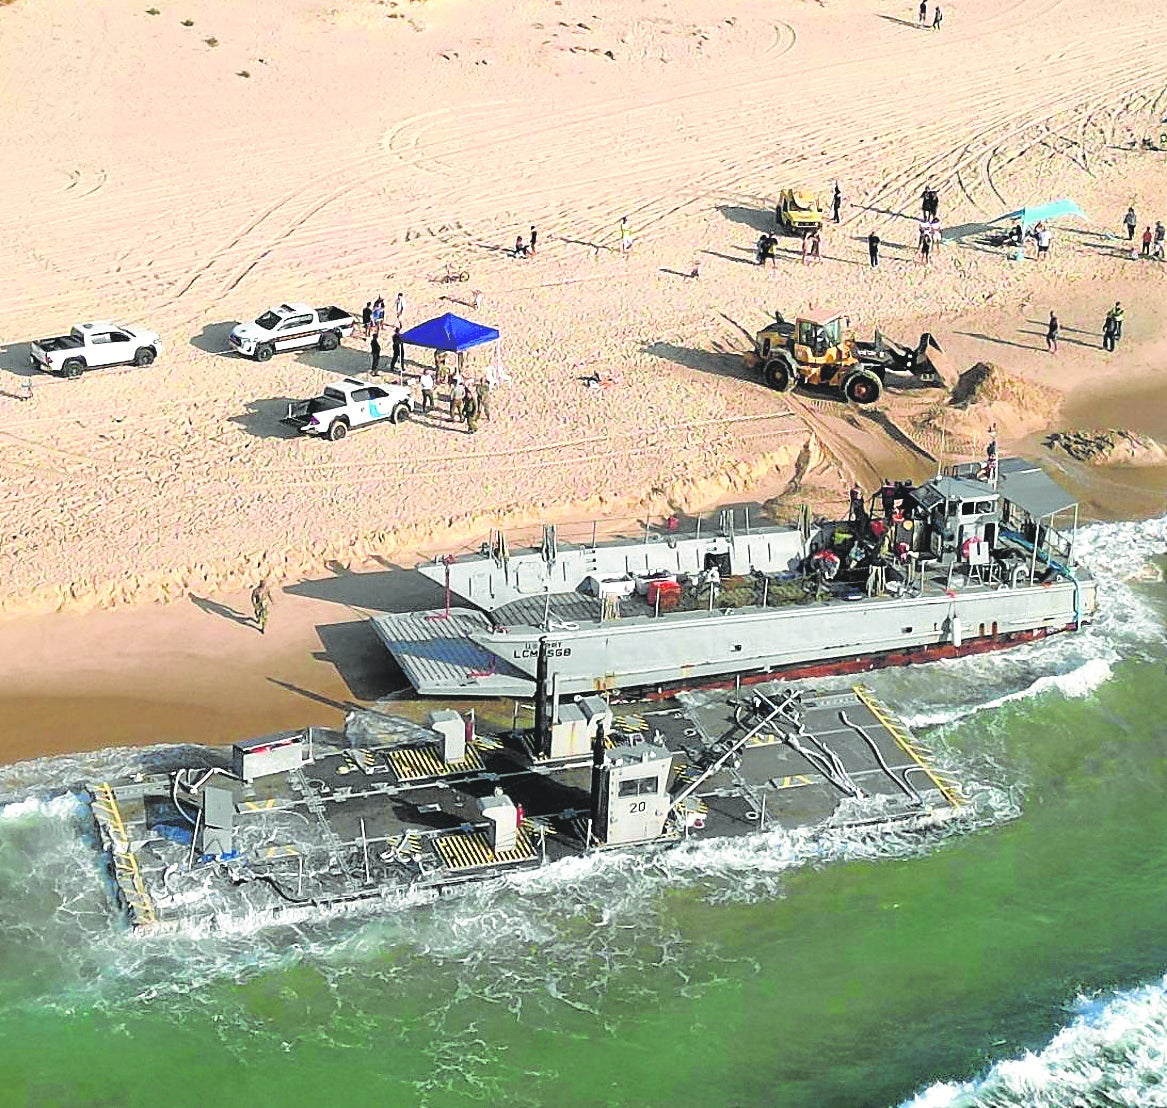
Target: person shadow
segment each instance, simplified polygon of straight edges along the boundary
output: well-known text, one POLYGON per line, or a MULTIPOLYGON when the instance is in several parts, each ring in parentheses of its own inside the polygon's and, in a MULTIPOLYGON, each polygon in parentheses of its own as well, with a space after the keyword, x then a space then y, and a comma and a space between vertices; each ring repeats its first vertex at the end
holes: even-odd
POLYGON ((251 615, 237 611, 230 607, 207 598, 190 593, 189 598, 192 603, 205 613, 227 619, 243 626, 254 626, 254 619, 251 615))

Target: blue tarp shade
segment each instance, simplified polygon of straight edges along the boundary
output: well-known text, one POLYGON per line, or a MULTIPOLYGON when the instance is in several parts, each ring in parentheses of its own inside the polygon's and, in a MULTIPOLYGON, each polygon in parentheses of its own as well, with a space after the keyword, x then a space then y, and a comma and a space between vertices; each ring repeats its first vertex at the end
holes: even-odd
POLYGON ((1063 199, 1036 206, 1028 206, 1022 209, 1002 215, 995 222, 1000 222, 1004 220, 1019 220, 1025 230, 1039 221, 1045 221, 1064 216, 1075 216, 1085 219, 1085 214, 1076 203, 1068 199, 1063 199))
POLYGON ((461 352, 480 345, 499 340, 499 333, 497 329, 472 322, 449 313, 415 326, 402 334, 402 342, 443 351, 461 352))

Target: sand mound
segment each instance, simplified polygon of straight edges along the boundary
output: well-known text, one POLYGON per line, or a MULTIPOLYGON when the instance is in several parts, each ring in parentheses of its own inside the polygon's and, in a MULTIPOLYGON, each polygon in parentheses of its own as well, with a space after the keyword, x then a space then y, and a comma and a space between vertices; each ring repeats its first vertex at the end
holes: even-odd
POLYGON ((1097 466, 1113 465, 1142 466, 1167 464, 1167 449, 1150 437, 1119 429, 1111 429, 1103 431, 1074 431, 1054 432, 1043 441, 1049 449, 1061 451, 1078 461, 1097 466))
POLYGON ((995 363, 979 362, 959 375, 947 401, 930 408, 913 426, 919 441, 929 443, 938 436, 938 447, 946 452, 980 454, 992 428, 1007 437, 1029 434, 1048 426, 1049 415, 1061 404, 1062 396, 1057 391, 1010 373, 995 363))
POLYGON ((979 362, 959 376, 949 399, 950 406, 966 410, 978 406, 1002 403, 1014 408, 1020 416, 1045 416, 1061 397, 1056 391, 1010 374, 999 365, 989 362, 979 362))

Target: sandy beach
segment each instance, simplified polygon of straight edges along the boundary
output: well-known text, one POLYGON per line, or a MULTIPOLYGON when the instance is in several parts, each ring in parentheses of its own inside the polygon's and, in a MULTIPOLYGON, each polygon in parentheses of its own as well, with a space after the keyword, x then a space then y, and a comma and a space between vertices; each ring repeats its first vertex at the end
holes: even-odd
MULTIPOLYGON (((857 0, 769 3, 427 0, 156 5, 22 0, 0 9, 0 117, 9 156, 0 187, 0 468, 5 508, 0 548, 0 653, 6 658, 4 756, 169 738, 217 740, 326 719, 389 690, 362 613, 385 600, 377 576, 425 552, 474 543, 493 525, 687 511, 784 487, 808 443, 814 454, 813 499, 826 509, 848 485, 980 453, 994 424, 1003 442, 1058 467, 1094 516, 1157 516, 1167 502, 1163 467, 1089 468, 1049 453, 1041 442, 1053 429, 1118 427, 1167 441, 1163 394, 1167 265, 1137 256, 1121 227, 1129 204, 1141 229, 1167 217, 1160 138, 1167 109, 1164 8, 1137 0, 1118 21, 1100 20, 1084 0, 1004 0, 947 6, 941 30, 918 26, 915 7, 857 0), (476 436, 439 415, 367 430, 337 444, 300 438, 277 422, 288 402, 370 365, 364 339, 256 363, 228 351, 230 327, 283 300, 360 306, 404 292, 406 326, 448 310, 499 328, 506 381, 476 436), (774 312, 848 314, 858 334, 936 335, 951 375, 987 361, 1034 390, 1030 401, 948 409, 939 391, 890 390, 874 414, 771 393, 744 368, 739 354, 774 312), (101 317, 158 330, 165 346, 156 364, 57 380, 29 368, 28 341, 101 317), (813 188, 826 204, 836 179, 844 196, 840 224, 827 223, 822 264, 802 265, 797 238, 780 238, 776 268, 753 264, 781 187, 813 188), (1013 208, 1071 196, 1088 217, 1056 222, 1049 259, 1017 261, 983 241, 987 224, 1013 208), (926 267, 914 254, 920 192, 936 187, 947 241, 926 267), (235 618, 259 576, 278 586, 276 619, 263 639, 235 618), (1126 332, 1115 355, 1101 351, 1101 320, 1114 300, 1126 305, 1126 332), (1057 356, 1045 350, 1045 321, 1053 309, 1063 325, 1057 356), (516 259, 509 248, 537 226, 538 254, 516 259), (319 582, 347 581, 342 601, 312 592, 319 582), (867 235, 883 238, 881 267, 868 266, 867 235), (470 272, 466 284, 435 281, 448 264, 470 272), (619 251, 620 217, 633 228, 632 250, 619 251)), ((415 385, 425 352, 413 349, 406 379, 415 385)), ((470 355, 470 374, 482 373, 489 355, 470 355)))

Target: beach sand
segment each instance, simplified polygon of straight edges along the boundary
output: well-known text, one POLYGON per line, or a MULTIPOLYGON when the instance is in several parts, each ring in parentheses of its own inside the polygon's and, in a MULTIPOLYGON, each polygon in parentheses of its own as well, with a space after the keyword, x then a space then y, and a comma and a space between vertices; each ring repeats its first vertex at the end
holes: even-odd
POLYGON ((1167 129, 1166 10, 1146 0, 1105 21, 1083 0, 946 4, 943 31, 918 29, 913 4, 762 2, 567 0, 185 3, 182 7, 20 0, 0 10, 0 118, 8 158, 0 189, 0 475, 5 497, 0 549, 0 651, 6 667, 3 756, 168 738, 220 740, 338 717, 347 703, 385 692, 383 659, 357 621, 375 603, 376 574, 415 553, 476 544, 496 522, 667 513, 782 488, 813 435, 815 500, 826 510, 848 486, 980 453, 995 423, 1003 443, 1057 464, 1093 515, 1159 514, 1167 485, 1162 470, 1087 472, 1043 452, 1043 433, 1063 427, 1121 427, 1167 440, 1162 404, 1167 266, 1132 256, 1119 225, 1129 203, 1144 226, 1167 216, 1162 176, 1167 153, 1140 147, 1167 129), (360 306, 403 291, 407 326, 448 309, 500 328, 506 383, 476 437, 440 417, 374 428, 336 444, 297 438, 277 423, 288 401, 369 366, 365 341, 253 363, 226 351, 230 326, 286 299, 360 306), (773 313, 846 312, 861 335, 878 328, 905 342, 930 329, 954 373, 986 360, 1060 398, 1040 411, 977 410, 937 417, 940 394, 890 390, 874 417, 816 398, 785 401, 752 379, 738 356, 773 313), (101 370, 67 382, 30 371, 27 341, 99 317, 155 328, 165 347, 153 368, 101 370), (775 270, 751 264, 780 187, 812 187, 825 202, 836 178, 846 199, 840 225, 827 224, 821 265, 802 266, 796 239, 782 238, 775 270), (1049 260, 1014 261, 981 241, 985 223, 1017 207, 1072 196, 1089 218, 1057 222, 1049 260), (928 267, 913 256, 920 194, 936 186, 949 239, 928 267), (247 588, 266 575, 278 589, 273 625, 263 638, 214 606, 243 610, 247 588), (1117 298, 1127 306, 1126 336, 1116 356, 1100 351, 1101 317, 1117 298), (345 580, 357 570, 344 603, 295 593, 301 582, 345 580), (540 229, 538 255, 522 261, 507 252, 532 223, 540 229), (1051 308, 1063 326, 1060 353, 1048 355, 1042 335, 1051 308), (448 263, 471 273, 465 285, 432 281, 448 263), (881 268, 867 266, 866 235, 883 237, 881 268), (618 223, 627 214, 635 242, 620 255, 618 223), (593 371, 614 381, 598 391, 581 383, 593 371))

